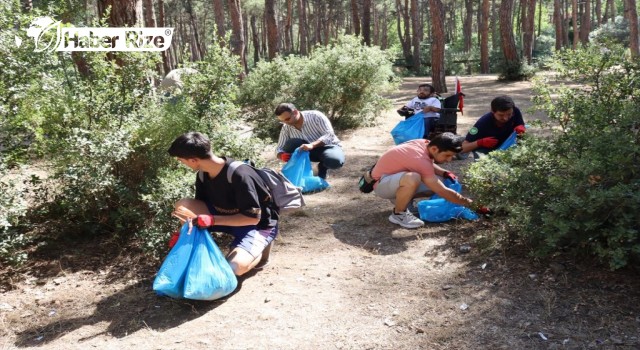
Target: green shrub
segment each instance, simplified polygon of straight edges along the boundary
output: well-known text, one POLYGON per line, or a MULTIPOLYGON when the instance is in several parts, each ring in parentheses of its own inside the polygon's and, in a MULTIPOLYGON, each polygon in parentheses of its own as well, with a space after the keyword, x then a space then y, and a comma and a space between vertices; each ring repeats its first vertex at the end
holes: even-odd
POLYGON ((640 255, 640 159, 640 124, 637 120, 637 112, 640 108, 638 97, 640 92, 640 66, 638 62, 620 61, 621 49, 604 50, 593 47, 558 54, 558 65, 563 78, 572 83, 582 82, 583 88, 555 87, 539 81, 536 85, 535 105, 548 114, 553 123, 547 127, 548 139, 535 138, 530 135, 516 147, 504 152, 495 152, 485 160, 474 164, 470 170, 469 189, 477 194, 479 200, 505 214, 506 232, 531 246, 535 253, 543 255, 565 247, 581 253, 595 253, 614 268, 625 266, 629 260, 640 255))
POLYGON ((500 73, 498 79, 508 81, 516 81, 529 80, 534 76, 536 71, 534 67, 521 60, 517 61, 507 61, 503 58, 499 64, 498 70, 500 73))
POLYGON ((23 220, 27 209, 27 204, 25 198, 25 190, 20 189, 17 185, 16 174, 10 174, 1 158, 0 159, 0 261, 16 264, 23 263, 26 259, 26 254, 19 251, 22 247, 30 242, 29 238, 19 230, 19 226, 23 220))
POLYGON ((376 47, 363 46, 359 38, 351 36, 341 36, 330 45, 325 47, 316 47, 309 57, 290 56, 285 59, 278 58, 270 62, 263 62, 243 81, 239 100, 248 117, 256 126, 256 131, 273 138, 277 137, 279 126, 273 112, 276 106, 282 102, 293 102, 299 110, 318 109, 327 115, 336 129, 346 129, 370 124, 391 104, 380 95, 396 86, 398 82, 394 77, 391 68, 391 57, 385 52, 376 47))
POLYGON ((630 26, 628 21, 621 16, 617 16, 613 22, 607 22, 589 34, 589 40, 595 44, 608 46, 615 45, 622 45, 629 48, 630 42, 630 26))

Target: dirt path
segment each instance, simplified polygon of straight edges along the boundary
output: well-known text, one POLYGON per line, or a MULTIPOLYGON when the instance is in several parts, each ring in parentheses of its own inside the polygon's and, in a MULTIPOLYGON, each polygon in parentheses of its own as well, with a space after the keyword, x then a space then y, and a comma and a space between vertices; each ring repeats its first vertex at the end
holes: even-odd
MULTIPOLYGON (((118 260, 112 263, 94 254, 83 258, 98 260, 81 264, 75 256, 64 256, 41 268, 48 273, 26 275, 2 293, 0 304, 0 348, 79 349, 500 349, 572 349, 595 348, 637 349, 640 345, 640 317, 638 277, 630 271, 613 273, 597 268, 579 267, 566 258, 533 261, 511 252, 479 253, 473 233, 487 222, 431 224, 420 230, 406 230, 387 222, 390 203, 359 192, 356 185, 360 172, 393 143, 388 132, 401 118, 391 110, 378 126, 356 130, 342 136, 348 160, 344 168, 330 175, 330 190, 307 196, 308 208, 284 219, 271 266, 244 281, 239 291, 224 302, 180 301, 156 297, 150 289, 154 272, 142 261, 118 260), (460 254, 459 245, 467 243, 473 246, 469 254, 460 254)), ((476 118, 487 111, 491 97, 508 92, 525 111, 529 105, 530 83, 500 84, 491 76, 461 77, 465 94, 465 115, 459 118, 459 134, 464 134, 476 118)), ((399 106, 409 100, 421 79, 410 77, 393 97, 399 106)), ((448 166, 463 176, 469 161, 457 161, 448 166)), ((453 88, 453 77, 446 82, 453 88)))

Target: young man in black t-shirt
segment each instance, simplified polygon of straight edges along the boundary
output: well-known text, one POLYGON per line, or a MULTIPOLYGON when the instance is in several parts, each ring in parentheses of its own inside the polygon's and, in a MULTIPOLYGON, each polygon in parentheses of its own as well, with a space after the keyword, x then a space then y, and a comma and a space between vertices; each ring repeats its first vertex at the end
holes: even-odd
POLYGON ((175 204, 174 215, 184 220, 192 220, 194 225, 214 231, 227 233, 236 237, 231 244, 231 250, 227 258, 235 274, 239 276, 257 267, 264 267, 269 261, 270 248, 278 232, 278 213, 274 208, 266 186, 260 177, 251 167, 241 165, 234 171, 230 183, 227 177, 228 166, 233 160, 229 158, 219 157, 212 154, 209 139, 203 134, 196 132, 188 132, 176 138, 168 150, 169 154, 193 170, 203 172, 203 181, 196 177, 196 199, 182 199, 175 204))

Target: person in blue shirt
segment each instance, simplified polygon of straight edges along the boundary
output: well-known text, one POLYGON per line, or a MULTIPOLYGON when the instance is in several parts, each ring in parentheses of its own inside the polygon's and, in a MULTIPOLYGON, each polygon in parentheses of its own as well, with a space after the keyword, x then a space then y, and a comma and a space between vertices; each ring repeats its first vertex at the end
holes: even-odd
POLYGON ((512 98, 508 96, 498 96, 491 101, 491 111, 479 118, 473 126, 468 132, 462 145, 462 153, 473 152, 474 159, 479 159, 500 146, 514 131, 519 135, 525 133, 525 124, 520 110, 516 107, 512 98))

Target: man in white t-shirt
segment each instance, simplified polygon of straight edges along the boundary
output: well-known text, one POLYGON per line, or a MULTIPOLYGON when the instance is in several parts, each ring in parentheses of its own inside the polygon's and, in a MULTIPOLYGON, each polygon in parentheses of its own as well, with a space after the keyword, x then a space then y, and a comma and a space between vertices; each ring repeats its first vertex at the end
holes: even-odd
POLYGON ((436 121, 440 116, 439 112, 441 108, 441 103, 435 93, 435 88, 429 84, 420 84, 417 90, 417 96, 412 99, 406 106, 407 109, 415 111, 413 113, 423 112, 423 116, 425 125, 425 131, 424 138, 427 138, 436 121))

